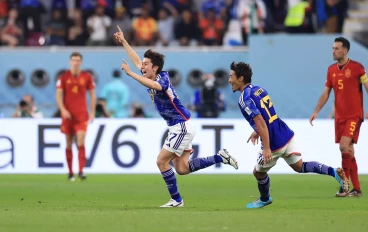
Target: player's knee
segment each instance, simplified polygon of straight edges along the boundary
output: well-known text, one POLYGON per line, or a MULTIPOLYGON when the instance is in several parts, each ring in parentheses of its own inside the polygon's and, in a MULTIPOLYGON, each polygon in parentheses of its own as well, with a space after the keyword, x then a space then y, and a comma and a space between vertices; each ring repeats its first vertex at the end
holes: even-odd
POLYGON ((84 146, 85 141, 84 143, 85 139, 84 136, 80 136, 82 137, 77 137, 77 146, 79 147, 80 146, 84 146))
POLYGON ((185 175, 189 174, 189 168, 185 167, 183 167, 181 166, 180 168, 176 169, 177 174, 181 175, 185 175))
POLYGON ((77 145, 78 147, 86 145, 84 143, 84 140, 77 140, 77 145))
POLYGON ((349 151, 349 145, 348 144, 340 143, 339 148, 342 153, 350 152, 349 151))
POLYGON ((267 173, 265 172, 259 172, 255 169, 253 170, 253 174, 257 179, 261 179, 265 177, 267 173))
POLYGON ((67 149, 71 149, 73 144, 73 137, 67 137, 66 140, 66 147, 67 149))
POLYGON ((165 160, 159 157, 158 157, 156 161, 157 166, 160 170, 166 168, 164 167, 168 165, 168 162, 165 160))

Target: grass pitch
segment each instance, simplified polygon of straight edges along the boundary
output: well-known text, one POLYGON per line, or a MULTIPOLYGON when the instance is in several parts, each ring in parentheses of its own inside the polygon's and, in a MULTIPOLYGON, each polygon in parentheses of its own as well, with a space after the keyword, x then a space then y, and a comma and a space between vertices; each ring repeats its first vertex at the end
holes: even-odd
MULTIPOLYGON (((177 176, 180 190, 185 203, 185 208, 162 209, 157 207, 170 199, 161 175, 89 175, 86 182, 68 182, 65 175, 0 175, 0 231, 12 232, 17 231, 37 232, 44 231, 89 231, 94 232, 127 231, 156 231, 160 232, 171 231, 233 231, 311 232, 315 230, 325 232, 351 231, 362 232, 368 231, 368 196, 357 198, 335 198, 334 195, 338 188, 337 182, 332 177, 313 175, 271 175, 271 194, 274 200, 273 204, 261 209, 251 210, 245 208, 246 203, 255 200, 258 195, 257 184, 252 175, 199 175, 177 176)), ((360 176, 363 193, 368 193, 368 176, 360 176)))

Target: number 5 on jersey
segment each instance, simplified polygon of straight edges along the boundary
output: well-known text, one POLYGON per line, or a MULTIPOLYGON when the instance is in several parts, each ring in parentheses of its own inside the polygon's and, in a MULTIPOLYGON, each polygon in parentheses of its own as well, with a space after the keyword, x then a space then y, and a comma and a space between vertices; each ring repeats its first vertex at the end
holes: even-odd
POLYGON ((351 122, 350 125, 350 133, 348 134, 353 135, 354 135, 354 134, 356 127, 356 122, 351 122))
POLYGON ((277 114, 275 114, 271 116, 270 110, 269 109, 273 108, 273 104, 268 94, 267 96, 263 97, 260 101, 260 103, 261 107, 265 110, 269 118, 268 122, 271 123, 278 118, 277 114))
POLYGON ((340 79, 338 81, 338 89, 343 89, 343 81, 344 80, 340 79))

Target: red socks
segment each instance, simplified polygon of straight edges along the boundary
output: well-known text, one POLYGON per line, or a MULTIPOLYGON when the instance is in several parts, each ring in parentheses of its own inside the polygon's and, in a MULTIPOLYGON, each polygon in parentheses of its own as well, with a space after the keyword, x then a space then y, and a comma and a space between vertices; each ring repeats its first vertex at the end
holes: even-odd
POLYGON ((83 168, 85 167, 86 159, 85 147, 84 146, 80 146, 79 148, 78 146, 78 151, 79 167, 79 173, 83 173, 83 168))
POLYGON ((69 174, 73 175, 72 165, 73 157, 72 150, 70 149, 66 149, 66 158, 69 171, 69 174))
POLYGON ((350 179, 350 175, 351 163, 351 157, 349 152, 344 152, 346 153, 342 153, 342 167, 344 171, 347 178, 350 179))
POLYGON ((360 185, 358 177, 358 169, 355 157, 352 157, 350 163, 351 161, 350 168, 350 175, 351 181, 355 190, 361 191, 360 186, 360 185))

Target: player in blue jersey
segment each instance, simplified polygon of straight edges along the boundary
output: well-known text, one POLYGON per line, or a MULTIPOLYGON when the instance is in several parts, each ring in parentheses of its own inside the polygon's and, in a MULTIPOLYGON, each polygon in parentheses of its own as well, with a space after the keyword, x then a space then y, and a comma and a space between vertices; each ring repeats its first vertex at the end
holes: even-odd
POLYGON ((251 141, 254 145, 258 143, 258 139, 261 138, 262 145, 258 157, 253 173, 258 182, 258 187, 261 197, 255 201, 247 204, 246 208, 260 208, 272 203, 272 199, 270 195, 270 179, 267 173, 276 163, 279 158, 283 158, 292 169, 299 173, 306 173, 311 172, 326 175, 330 175, 336 179, 345 192, 348 192, 348 181, 342 168, 333 168, 314 161, 310 162, 303 162, 299 151, 296 146, 294 136, 294 132, 289 128, 285 122, 280 119, 276 113, 275 108, 268 93, 264 88, 257 86, 251 84, 252 74, 252 70, 249 64, 242 62, 237 63, 233 62, 230 67, 230 73, 229 82, 232 86, 233 92, 240 91, 241 93, 238 104, 243 115, 254 131, 250 136, 247 142, 251 141))
POLYGON ((170 82, 168 72, 162 70, 164 63, 164 55, 153 51, 149 50, 144 53, 144 58, 142 61, 134 50, 133 50, 125 39, 123 33, 118 26, 118 31, 115 35, 116 39, 120 41, 124 47, 131 61, 141 72, 142 76, 131 71, 127 62, 123 61, 122 68, 128 76, 130 76, 146 87, 149 94, 158 112, 166 122, 169 128, 169 134, 157 158, 157 165, 162 175, 171 196, 169 202, 159 207, 184 207, 184 202, 178 190, 175 174, 170 165, 170 161, 172 161, 176 170, 179 175, 185 175, 210 166, 216 163, 221 163, 228 164, 238 169, 237 161, 224 149, 221 149, 216 155, 203 158, 199 158, 188 160, 192 152, 193 154, 192 143, 195 133, 195 129, 190 120, 190 113, 181 103, 173 87, 170 82))

